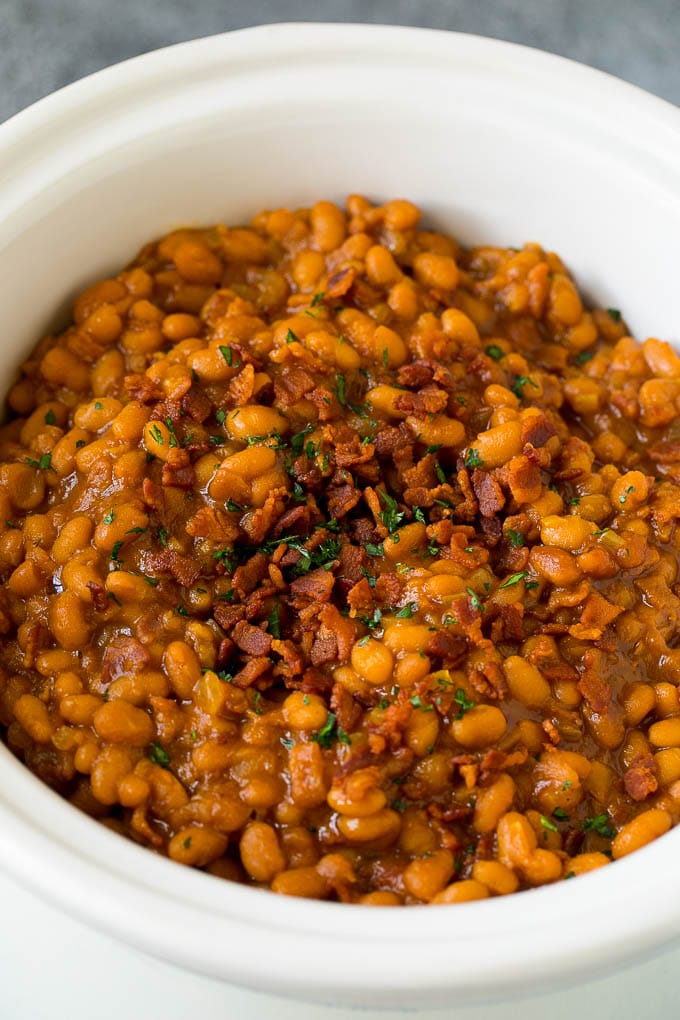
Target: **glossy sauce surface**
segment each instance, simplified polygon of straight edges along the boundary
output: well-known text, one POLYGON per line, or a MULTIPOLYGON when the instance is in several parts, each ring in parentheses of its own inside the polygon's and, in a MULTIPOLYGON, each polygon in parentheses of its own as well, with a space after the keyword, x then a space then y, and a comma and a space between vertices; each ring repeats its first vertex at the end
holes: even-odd
POLYGON ((378 206, 351 195, 344 210, 323 200, 307 210, 263 212, 248 227, 177 231, 144 248, 130 268, 80 294, 68 329, 41 342, 9 395, 10 421, 0 431, 0 716, 11 749, 78 808, 173 860, 288 894, 378 904, 464 902, 568 878, 609 863, 666 832, 680 817, 680 729, 676 520, 678 516, 680 358, 661 340, 634 341, 617 309, 587 310, 560 258, 538 247, 464 249, 452 239, 420 227, 417 207, 401 199, 378 206))

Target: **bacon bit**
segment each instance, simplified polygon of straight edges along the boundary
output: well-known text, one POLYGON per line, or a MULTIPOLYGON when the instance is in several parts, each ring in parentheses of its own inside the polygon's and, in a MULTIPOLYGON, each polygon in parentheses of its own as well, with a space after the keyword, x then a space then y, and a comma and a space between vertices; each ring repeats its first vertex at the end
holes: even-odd
POLYGON ((349 661, 353 646, 358 636, 359 628, 353 621, 342 615, 334 605, 328 604, 321 607, 318 613, 318 617, 322 625, 333 632, 337 643, 338 662, 342 663, 349 661))
POLYGON ((363 444, 359 436, 355 434, 350 442, 339 443, 335 448, 334 452, 335 462, 338 467, 346 468, 358 464, 364 464, 373 459, 375 448, 371 443, 363 444))
POLYGON ((152 481, 149 477, 144 477, 142 484, 142 497, 145 504, 157 512, 162 512, 165 507, 165 495, 162 487, 152 481))
POLYGON ((330 662, 337 661, 338 654, 336 637, 333 632, 326 627, 322 625, 315 635, 310 654, 311 661, 314 666, 319 666, 330 662))
POLYGON ((585 652, 583 659, 585 669, 578 683, 578 690, 594 712, 600 714, 607 712, 612 698, 612 686, 605 678, 606 672, 604 665, 604 656, 598 650, 590 649, 585 652))
POLYGON ((400 746, 404 732, 413 712, 413 707, 409 701, 398 703, 393 703, 386 709, 382 720, 379 725, 371 727, 371 733, 382 737, 392 750, 400 746))
POLYGON ((533 415, 523 420, 522 424, 521 439, 522 446, 529 444, 535 448, 542 447, 552 437, 558 434, 555 427, 543 414, 533 415))
POLYGON ((267 656, 272 646, 272 636, 260 628, 241 619, 233 628, 231 637, 237 647, 248 655, 257 656, 267 656))
POLYGON ((353 618, 360 614, 367 615, 373 611, 374 605, 374 599, 373 592, 366 577, 362 577, 350 590, 347 595, 347 602, 350 608, 350 613, 353 618))
POLYGON ((468 649, 468 643, 465 637, 460 636, 444 631, 438 631, 430 636, 424 650, 426 655, 436 658, 441 659, 445 667, 455 667, 466 656, 468 649))
POLYGON ((474 809, 472 806, 465 804, 453 804, 446 808, 436 803, 430 803, 427 808, 428 814, 440 821, 447 823, 457 822, 467 818, 473 813, 474 809))
POLYGON ((162 469, 162 485, 187 489, 192 488, 195 482, 195 472, 188 453, 185 449, 171 448, 162 469))
POLYGON ((232 581, 234 589, 243 596, 251 593, 257 586, 262 581, 268 576, 268 566, 267 557, 263 552, 258 552, 245 563, 237 568, 234 573, 232 581))
POLYGON ((181 554, 174 550, 166 549, 160 552, 146 554, 145 561, 145 571, 154 577, 160 574, 171 574, 182 587, 190 588, 201 573, 202 565, 189 557, 181 554))
POLYGON ((169 417, 174 425, 180 420, 182 412, 182 406, 180 400, 167 399, 158 403, 151 412, 150 419, 155 420, 164 421, 169 417))
POLYGON ((514 767, 523 765, 528 759, 528 750, 524 747, 520 747, 516 750, 511 752, 505 752, 498 749, 492 749, 486 752, 480 764, 480 782, 486 782, 491 778, 494 773, 507 770, 514 767))
POLYGON ((322 386, 317 386, 306 394, 307 399, 311 401, 317 409, 319 421, 324 422, 329 421, 337 417, 343 412, 335 394, 330 390, 322 386))
POLYGON ((271 651, 275 654, 281 657, 288 673, 293 676, 303 675, 304 670, 304 664, 303 659, 296 645, 291 640, 285 640, 273 639, 271 645, 271 651))
POLYGON ((211 415, 213 405, 211 401, 204 391, 197 386, 193 385, 183 397, 181 402, 181 406, 184 413, 194 421, 201 424, 211 415))
POLYGON ((236 673, 231 684, 239 688, 244 689, 250 686, 260 679, 266 674, 271 671, 271 663, 269 658, 261 657, 254 657, 249 659, 240 671, 236 673))
POLYGON ((472 485, 479 504, 480 513, 485 517, 492 517, 502 509, 505 504, 505 499, 501 487, 493 476, 488 472, 475 469, 472 476, 472 485))
POLYGON ((581 615, 581 623, 585 626, 596 627, 602 630, 617 618, 624 610, 624 608, 609 601, 601 595, 597 593, 593 593, 585 602, 583 611, 581 615))
POLYGON ((247 535, 251 543, 256 545, 262 542, 272 526, 285 510, 285 500, 288 496, 288 490, 284 487, 272 490, 262 507, 244 515, 241 521, 241 528, 247 535))
POLYGON ((90 581, 86 583, 86 587, 91 591, 93 604, 95 611, 99 613, 105 612, 109 609, 111 604, 104 587, 96 582, 90 581))
POLYGON ((298 505, 290 508, 278 519, 273 529, 272 533, 274 537, 280 537, 285 532, 293 532, 301 534, 307 534, 311 526, 311 515, 310 508, 306 505, 298 505))
POLYGON ((140 642, 132 637, 124 635, 117 635, 110 640, 104 651, 102 659, 101 675, 102 683, 108 684, 125 674, 136 673, 145 668, 151 662, 151 656, 140 642))
POLYGON ((105 348, 100 344, 91 336, 83 332, 74 332, 69 339, 67 345, 68 349, 82 361, 92 364, 104 353, 105 348))
POLYGON ((354 699, 349 691, 342 684, 335 682, 332 688, 330 706, 331 710, 335 713, 338 727, 347 733, 352 732, 361 715, 362 711, 361 707, 354 699))
POLYGON ((354 283, 356 276, 356 269, 351 265, 340 269, 328 277, 328 280, 324 292, 327 297, 338 298, 348 293, 354 283))
POLYGON ((479 773, 479 766, 476 764, 468 764, 459 767, 459 771, 467 789, 472 790, 477 785, 479 773))
MULTIPOLYGON (((249 402, 253 396, 255 384, 255 369, 252 363, 246 363, 237 375, 229 383, 225 400, 225 404, 230 407, 235 408, 240 407, 249 402)), ((232 349, 235 349, 232 343, 232 349)))
POLYGON ((544 731, 547 735, 552 744, 556 746, 559 745, 561 738, 558 730, 554 723, 549 719, 544 719, 541 725, 544 731))
POLYGON ((204 538, 227 545, 235 541, 239 533, 239 527, 233 517, 215 508, 203 507, 187 522, 186 531, 191 537, 204 538))
POLYGON ((215 620, 223 630, 228 631, 238 623, 245 618, 245 607, 241 605, 230 605, 220 602, 213 607, 213 615, 215 620))
POLYGON ((503 468, 499 469, 497 473, 503 484, 509 487, 513 497, 518 503, 534 502, 540 497, 542 490, 542 482, 540 469, 538 465, 532 462, 526 454, 522 454, 511 459, 503 468))
POLYGON ((401 366, 398 371, 397 378, 400 385, 415 389, 421 389, 433 382, 434 372, 431 362, 417 361, 412 363, 401 366))
POLYGON ((124 377, 124 386, 132 399, 138 401, 143 404, 159 401, 163 399, 165 395, 163 389, 153 380, 148 375, 132 374, 124 377))
POLYGON ((315 388, 316 384, 314 377, 301 367, 289 366, 284 374, 277 375, 274 381, 274 390, 276 402, 285 407, 289 407, 299 402, 304 396, 315 388))
POLYGON ((457 520, 466 521, 473 521, 478 511, 478 505, 471 482, 469 474, 467 470, 463 468, 457 471, 457 482, 463 495, 463 499, 457 504, 454 512, 457 520))
POLYGON ((448 406, 448 393, 434 386, 427 386, 416 393, 405 392, 396 397, 394 406, 397 410, 416 417, 425 417, 429 414, 439 413, 448 406))
POLYGON ((507 687, 502 669, 499 664, 491 659, 484 659, 480 662, 474 663, 468 671, 467 677, 469 682, 478 693, 493 700, 502 700, 507 695, 507 687))
POLYGON ((624 787, 629 796, 637 802, 641 802, 658 789, 655 760, 652 754, 648 752, 644 752, 635 756, 629 767, 624 774, 624 787))
POLYGON ((499 608, 502 625, 502 635, 506 640, 517 641, 522 641, 524 638, 523 622, 524 618, 524 605, 520 602, 508 604, 502 604, 499 608))
POLYGON ((290 587, 291 601, 294 606, 306 605, 308 601, 317 602, 329 602, 335 580, 332 572, 322 568, 318 568, 292 582, 290 587))
POLYGON ((373 590, 376 601, 384 607, 393 607, 398 605, 402 597, 404 589, 404 580, 395 573, 383 573, 378 576, 373 590))
POLYGON ((51 636, 47 627, 39 622, 34 622, 27 625, 26 644, 24 649, 23 664, 24 668, 29 669, 33 669, 35 665, 35 660, 38 652, 49 644, 51 636))
POLYGON ((361 492, 357 487, 351 484, 345 484, 328 491, 328 510, 330 515, 335 519, 339 520, 346 516, 359 502, 361 498, 361 492))

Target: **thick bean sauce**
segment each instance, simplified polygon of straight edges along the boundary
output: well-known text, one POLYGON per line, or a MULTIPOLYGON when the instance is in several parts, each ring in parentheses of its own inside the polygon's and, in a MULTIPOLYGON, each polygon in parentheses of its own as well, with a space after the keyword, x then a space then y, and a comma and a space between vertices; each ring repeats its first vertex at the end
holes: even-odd
POLYGON ((419 209, 404 199, 378 206, 352 195, 343 209, 323 200, 309 209, 262 212, 248 228, 181 229, 145 247, 125 272, 87 288, 75 302, 71 326, 41 341, 9 395, 10 419, 0 432, 0 717, 10 749, 70 802, 112 829, 178 862, 286 894, 372 904, 457 903, 557 881, 609 864, 667 831, 680 817, 678 518, 680 514, 680 360, 666 342, 632 340, 617 309, 588 310, 561 260, 537 246, 464 248, 447 236, 419 227, 419 209))

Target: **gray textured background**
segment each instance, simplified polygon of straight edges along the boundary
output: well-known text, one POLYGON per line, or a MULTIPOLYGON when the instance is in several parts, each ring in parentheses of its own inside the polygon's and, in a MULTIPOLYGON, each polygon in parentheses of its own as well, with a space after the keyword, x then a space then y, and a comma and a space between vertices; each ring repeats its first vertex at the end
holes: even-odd
POLYGON ((0 121, 44 95, 88 73, 131 56, 178 41, 240 27, 278 21, 347 21, 416 25, 457 30, 508 39, 559 53, 612 72, 680 105, 680 0, 318 0, 314 3, 309 0, 0 0, 0 121))

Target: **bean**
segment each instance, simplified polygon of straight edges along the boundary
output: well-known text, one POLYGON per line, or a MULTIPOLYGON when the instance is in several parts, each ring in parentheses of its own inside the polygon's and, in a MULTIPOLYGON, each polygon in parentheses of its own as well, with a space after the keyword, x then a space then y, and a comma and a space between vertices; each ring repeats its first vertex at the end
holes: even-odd
POLYGON ((486 898, 489 896, 489 891, 485 885, 473 878, 469 879, 460 880, 449 885, 435 896, 431 902, 440 905, 469 902, 486 898))
POLYGON ((528 707, 537 708, 542 706, 549 700, 551 693, 551 688, 538 669, 532 664, 520 656, 508 656, 503 662, 503 671, 512 696, 528 707))
POLYGON ((286 698, 282 707, 285 720, 289 727, 299 730, 311 730, 320 729, 326 724, 328 717, 328 710, 325 702, 320 696, 313 694, 306 694, 301 691, 295 691, 286 698))
POLYGON ((504 424, 499 425, 479 434, 470 445, 470 449, 474 449, 484 468, 488 469, 502 466, 521 452, 521 424, 517 421, 508 421, 504 424))
POLYGON ((512 870, 499 862, 491 860, 479 860, 473 865, 472 878, 485 887, 492 893, 496 895, 505 895, 515 892, 519 886, 518 878, 512 870))
POLYGON ((15 508, 22 510, 34 510, 42 503, 45 493, 45 479, 42 471, 38 471, 26 464, 11 463, 2 465, 0 469, 0 483, 6 490, 15 508))
POLYGON ((672 822, 671 816, 667 811, 657 808, 651 808, 637 816, 621 828, 612 843, 612 850, 613 858, 617 860, 642 847, 665 833, 670 829, 672 822))
POLYGON ((241 860, 246 871, 254 881, 270 884, 276 875, 284 871, 286 867, 286 862, 279 843, 276 832, 273 827, 263 822, 253 821, 245 829, 240 839, 239 848, 241 860))
POLYGON ((50 598, 48 613, 48 620, 50 629, 55 640, 66 650, 84 650, 89 641, 92 630, 92 625, 88 619, 85 606, 79 597, 73 591, 65 591, 50 598))
POLYGON ((172 837, 168 845, 168 854, 171 859, 183 864, 196 867, 203 867, 208 864, 223 856, 227 848, 228 842, 227 836, 210 828, 192 825, 181 829, 172 837))
POLYGON ((380 686, 387 683, 392 676, 394 665, 394 657, 388 646, 373 638, 369 638, 367 642, 359 641, 353 646, 351 654, 351 663, 357 673, 373 686, 380 686))
POLYGON ((648 734, 649 740, 652 745, 659 748, 680 747, 680 716, 676 716, 658 721, 652 724, 649 729, 648 734))
POLYGON ((449 256, 436 254, 431 252, 421 252, 415 256, 413 263, 414 277, 424 286, 436 290, 447 292, 454 291, 458 284, 459 275, 455 260, 449 256))
POLYGON ((516 786, 512 778, 507 774, 501 774, 493 784, 487 787, 482 787, 478 792, 475 804, 473 823, 475 830, 483 835, 494 831, 500 819, 511 807, 515 797, 516 786))
POLYGON ((128 744, 133 747, 142 747, 148 745, 153 739, 155 731, 154 725, 150 717, 144 710, 135 707, 122 700, 118 700, 103 704, 94 715, 93 723, 96 731, 101 738, 112 743, 128 744))
POLYGON ((453 854, 447 850, 440 850, 427 857, 420 858, 410 862, 403 873, 403 881, 406 888, 413 897, 428 902, 432 900, 444 887, 450 880, 454 872, 454 861, 453 854))
POLYGON ((274 877, 271 883, 272 891, 279 894, 307 898, 320 899, 326 897, 328 890, 325 879, 312 867, 303 867, 280 872, 274 877))
POLYGON ((225 427, 230 435, 235 439, 244 441, 252 437, 264 437, 277 433, 283 435, 288 431, 289 426, 287 420, 277 411, 272 408, 255 405, 246 405, 228 413, 225 422, 225 427))
POLYGON ((46 705, 38 698, 30 694, 25 694, 18 698, 14 705, 14 717, 33 741, 39 744, 48 744, 52 736, 53 730, 46 705))
POLYGON ((368 816, 362 817, 343 815, 338 818, 337 825, 338 830, 348 843, 355 844, 372 843, 378 841, 382 843, 391 843, 396 839, 401 825, 400 815, 395 811, 387 808, 383 809, 368 816))
POLYGON ((124 748, 110 746, 102 749, 90 766, 90 782, 94 796, 101 804, 112 805, 118 802, 118 787, 120 782, 130 773, 132 765, 130 756, 124 748))
POLYGON ((505 732, 507 725, 505 717, 500 709, 491 705, 477 705, 465 712, 461 719, 454 719, 451 725, 451 736, 466 749, 479 749, 495 743, 505 732))
POLYGON ((346 220, 344 212, 334 204, 327 201, 319 201, 311 208, 310 220, 315 242, 321 252, 330 252, 341 245, 346 235, 346 220))

